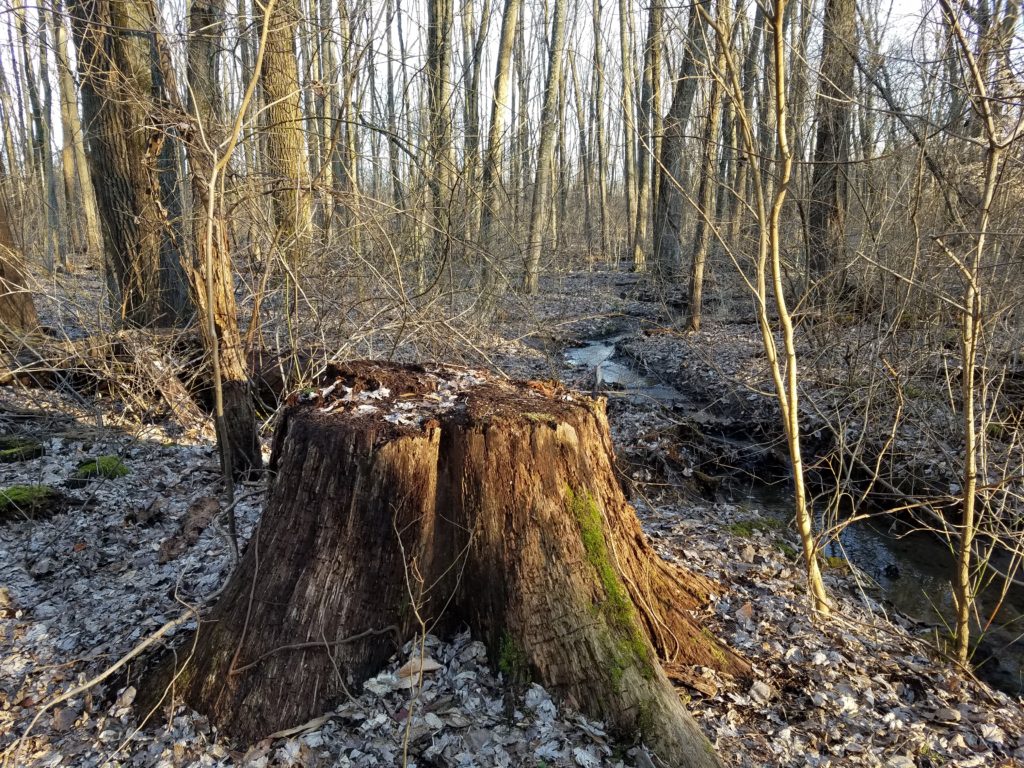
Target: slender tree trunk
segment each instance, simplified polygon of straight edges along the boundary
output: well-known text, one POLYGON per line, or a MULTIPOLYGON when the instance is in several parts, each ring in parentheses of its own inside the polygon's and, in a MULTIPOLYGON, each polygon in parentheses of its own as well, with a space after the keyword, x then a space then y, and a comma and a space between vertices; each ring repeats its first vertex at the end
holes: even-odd
MULTIPOLYGON (((849 161, 853 85, 856 45, 856 5, 854 0, 826 0, 822 60, 816 111, 817 130, 808 217, 810 244, 810 271, 812 279, 821 281, 846 262, 846 241, 845 224, 847 189, 847 165, 849 161)), ((841 281, 823 294, 835 296, 841 290, 842 278, 835 276, 841 281)))
POLYGON ((620 49, 622 80, 623 152, 623 173, 624 195, 626 207, 626 244, 634 258, 633 267, 634 271, 642 271, 644 267, 643 252, 639 263, 635 260, 636 252, 631 248, 635 232, 638 213, 637 206, 637 130, 633 97, 634 87, 634 53, 632 19, 632 3, 627 0, 619 0, 620 49))
POLYGON ((521 220, 521 211, 530 182, 531 168, 529 103, 530 105, 530 70, 526 54, 525 31, 525 18, 526 8, 525 4, 520 4, 520 15, 514 52, 517 68, 517 96, 516 131, 513 150, 514 168, 510 168, 512 175, 511 183, 516 191, 515 197, 514 222, 516 226, 512 231, 516 230, 521 220))
MULTIPOLYGON (((333 119, 338 101, 337 70, 337 61, 334 31, 333 3, 329 0, 314 0, 318 22, 318 37, 317 64, 320 79, 319 86, 315 91, 315 107, 316 131, 321 165, 319 179, 326 189, 333 190, 335 182, 332 147, 333 119)), ((328 193, 324 206, 324 242, 330 242, 330 234, 334 208, 334 196, 328 193)))
POLYGON ((655 170, 653 161, 657 158, 657 145, 661 128, 660 123, 660 92, 663 7, 660 2, 650 2, 648 29, 645 46, 643 78, 639 111, 640 121, 640 147, 637 165, 637 208, 636 225, 633 235, 633 257, 634 269, 643 270, 646 266, 646 253, 649 224, 652 220, 652 189, 655 170))
POLYGON ((358 167, 358 128, 357 87, 358 75, 354 25, 348 0, 339 2, 341 42, 341 96, 337 114, 337 129, 340 140, 337 155, 338 182, 346 200, 344 222, 351 247, 356 254, 362 254, 362 235, 359 214, 361 207, 361 188, 358 167))
POLYGON ((453 21, 453 0, 429 0, 428 9, 426 74, 428 95, 429 147, 432 243, 432 257, 438 267, 447 256, 452 235, 450 216, 451 198, 453 187, 455 158, 453 144, 451 69, 453 21))
MULTIPOLYGON (((300 69, 301 104, 304 121, 304 134, 306 141, 309 177, 313 183, 318 179, 321 166, 320 147, 316 106, 317 90, 322 90, 322 73, 319 66, 319 56, 312 53, 311 47, 314 43, 312 34, 311 21, 319 17, 314 13, 314 0, 296 0, 299 13, 297 28, 297 52, 300 69)), ((312 208, 316 208, 315 194, 311 188, 310 203, 312 208)))
POLYGON ((4 68, 0 66, 0 123, 8 129, 3 131, 4 149, 12 171, 4 177, 10 188, 8 199, 15 210, 20 210, 22 197, 22 186, 17 177, 17 153, 14 128, 17 122, 17 117, 4 68))
MULTIPOLYGON (((765 23, 765 10, 763 4, 758 4, 755 13, 753 27, 745 52, 742 68, 742 104, 737 106, 737 153, 744 142, 739 137, 739 122, 752 115, 753 100, 757 91, 758 81, 757 64, 762 47, 762 39, 765 23)), ((738 154, 736 162, 737 170, 730 216, 730 224, 731 228, 729 241, 736 247, 740 244, 740 239, 748 208, 745 203, 749 198, 749 170, 750 166, 745 157, 738 154)), ((736 99, 731 100, 736 105, 736 99)))
POLYGON ((481 214, 479 184, 481 135, 480 112, 480 83, 484 49, 492 12, 490 0, 484 0, 478 24, 473 11, 476 0, 463 0, 462 28, 463 42, 464 124, 465 128, 464 145, 464 165, 463 176, 466 193, 467 221, 465 239, 470 242, 475 239, 479 230, 481 214))
POLYGON ((224 178, 219 172, 227 163, 217 156, 224 148, 224 133, 217 60, 222 44, 226 19, 225 0, 193 0, 189 19, 188 74, 191 112, 203 129, 203 139, 194 142, 189 151, 193 200, 195 245, 194 256, 186 266, 199 316, 199 325, 205 348, 214 364, 214 380, 217 388, 216 428, 223 472, 230 477, 243 477, 263 467, 248 371, 248 364, 239 329, 229 245, 227 217, 224 212, 223 195, 224 178))
POLYGON ((45 27, 40 28, 39 56, 33 56, 29 35, 26 7, 22 6, 15 9, 23 58, 23 67, 32 127, 32 147, 40 173, 38 182, 45 208, 47 224, 44 234, 44 265, 49 272, 53 272, 58 258, 63 261, 66 245, 63 241, 64 228, 61 221, 50 137, 50 94, 47 51, 49 47, 43 35, 45 27), (32 61, 41 58, 39 78, 33 71, 32 61), (45 95, 45 104, 40 92, 42 87, 45 95))
MULTIPOLYGON (((22 161, 21 174, 27 182, 34 178, 36 173, 36 159, 33 149, 33 141, 29 100, 25 98, 22 81, 24 69, 20 66, 21 60, 15 38, 14 25, 8 25, 8 59, 11 63, 10 71, 12 78, 14 107, 13 114, 15 118, 16 133, 20 141, 18 142, 22 161)), ((22 192, 27 194, 27 187, 23 187, 22 192)), ((15 170, 12 159, 12 171, 15 170)))
POLYGON ((522 0, 505 0, 498 47, 493 92, 493 96, 487 146, 482 169, 481 241, 487 254, 483 275, 485 305, 490 306, 496 295, 504 289, 502 261, 503 250, 499 231, 506 206, 505 194, 500 185, 504 154, 503 149, 510 124, 511 78, 511 62, 521 8, 522 0))
POLYGON ((687 41, 675 83, 672 102, 665 120, 659 167, 658 197, 655 204, 654 235, 655 256, 659 271, 666 277, 677 275, 682 269, 682 241, 686 195, 683 188, 685 135, 696 91, 698 65, 707 60, 705 29, 700 11, 707 12, 711 0, 702 0, 691 11, 688 23, 687 41))
POLYGON ((72 186, 68 199, 70 207, 73 200, 80 209, 84 223, 83 251, 88 261, 95 264, 101 262, 103 250, 102 236, 91 173, 86 159, 84 139, 73 75, 70 65, 68 42, 62 15, 62 3, 56 0, 51 18, 54 35, 54 48, 56 58, 62 128, 64 136, 64 153, 65 174, 71 178, 72 186))
POLYGON ((394 0, 387 0, 386 13, 388 18, 386 38, 387 76, 387 106, 386 110, 389 139, 388 143, 391 178, 392 201, 396 214, 401 214, 405 208, 405 200, 401 164, 399 153, 399 142, 395 80, 395 75, 393 67, 394 51, 392 35, 393 22, 395 15, 394 0))
MULTIPOLYGON (((726 67, 724 46, 715 42, 716 51, 703 138, 703 156, 701 165, 699 189, 697 195, 696 223, 691 260, 687 331, 698 332, 701 324, 704 273, 712 236, 712 228, 717 226, 715 215, 716 168, 718 159, 718 135, 722 111, 722 78, 726 67)), ((717 0, 718 25, 729 28, 729 0, 717 0)))
POLYGON ((551 195, 553 154, 556 130, 558 94, 562 77, 565 31, 566 0, 555 0, 547 80, 541 117, 541 131, 538 152, 537 169, 531 209, 529 244, 523 284, 524 290, 529 294, 536 294, 539 286, 540 256, 548 224, 547 213, 551 195))
POLYGON ((979 515, 985 508, 978 505, 980 475, 984 475, 985 428, 984 407, 978 412, 979 379, 983 374, 978 357, 984 337, 984 278, 993 204, 1002 170, 1002 159, 1010 140, 1002 137, 997 119, 996 101, 989 89, 985 59, 972 51, 960 23, 958 12, 948 0, 939 0, 944 22, 965 65, 972 106, 985 141, 983 187, 978 205, 973 242, 969 256, 961 259, 946 251, 962 273, 965 281, 961 310, 961 340, 962 363, 961 396, 963 412, 964 454, 962 481, 963 502, 954 583, 954 601, 956 609, 956 623, 954 636, 956 659, 964 665, 970 660, 970 622, 975 603, 973 551, 979 515))
MULTIPOLYGON (((312 213, 308 167, 295 41, 299 12, 297 0, 279 0, 269 31, 260 76, 266 104, 265 113, 267 119, 265 165, 270 177, 274 215, 285 263, 294 271, 308 253, 312 237, 312 213)), ((290 290, 289 301, 295 300, 290 290)))
POLYGON ((604 54, 602 20, 602 0, 593 0, 594 67, 593 71, 594 93, 592 104, 594 123, 594 142, 596 147, 597 167, 597 187, 601 234, 601 252, 603 260, 610 256, 610 226, 608 204, 608 183, 607 179, 608 159, 608 151, 605 128, 605 114, 604 110, 605 92, 604 54))
POLYGON ((577 57, 575 51, 570 51, 570 71, 572 78, 572 89, 575 113, 578 130, 578 156, 580 168, 583 177, 582 192, 584 207, 584 226, 588 257, 592 261, 593 251, 593 178, 594 170, 592 160, 592 142, 587 132, 587 113, 584 107, 582 91, 577 64, 577 57))
POLYGON ((827 615, 831 610, 820 572, 817 541, 814 536, 812 510, 806 492, 800 437, 798 371, 793 324, 786 300, 783 280, 781 214, 791 179, 793 159, 788 140, 785 55, 785 0, 777 0, 772 20, 772 43, 775 92, 775 130, 780 177, 775 189, 768 223, 767 238, 763 235, 758 267, 758 294, 767 297, 765 270, 769 268, 784 348, 784 373, 775 355, 776 346, 763 300, 759 317, 764 345, 769 357, 788 444, 794 484, 794 516, 801 540, 810 596, 815 611, 827 615))

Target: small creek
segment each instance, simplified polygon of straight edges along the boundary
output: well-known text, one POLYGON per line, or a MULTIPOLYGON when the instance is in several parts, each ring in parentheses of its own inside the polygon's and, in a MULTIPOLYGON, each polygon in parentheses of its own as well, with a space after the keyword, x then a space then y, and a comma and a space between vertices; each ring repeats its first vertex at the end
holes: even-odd
MULTIPOLYGON (((884 524, 865 521, 846 526, 838 538, 827 545, 824 555, 848 560, 865 579, 864 592, 874 598, 881 598, 907 617, 943 631, 951 625, 954 609, 950 580, 954 561, 949 549, 935 537, 924 533, 894 534, 884 524)), ((614 360, 618 336, 594 341, 564 351, 565 360, 570 367, 594 369, 594 388, 610 394, 664 405, 685 416, 688 400, 685 395, 672 387, 636 372, 625 362, 614 360)), ((985 635, 975 655, 979 676, 994 686, 1012 695, 1024 694, 1024 589, 1013 587, 1003 599, 997 620, 985 635)), ((792 502, 785 490, 756 480, 753 486, 732 488, 728 500, 761 512, 787 524, 792 517, 792 502)), ((979 605, 989 612, 1001 599, 999 586, 994 584, 978 596, 979 605)))
POLYGON ((616 352, 616 343, 624 337, 618 336, 590 342, 585 345, 566 350, 564 354, 566 360, 572 367, 594 369, 594 389, 620 393, 624 396, 629 396, 662 401, 682 401, 685 397, 675 389, 636 372, 627 365, 611 360, 616 352))

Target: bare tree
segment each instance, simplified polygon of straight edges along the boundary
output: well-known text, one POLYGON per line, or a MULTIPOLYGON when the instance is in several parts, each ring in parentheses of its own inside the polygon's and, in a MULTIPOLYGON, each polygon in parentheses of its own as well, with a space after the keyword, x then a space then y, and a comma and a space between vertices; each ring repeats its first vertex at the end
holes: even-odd
MULTIPOLYGON (((854 0, 827 0, 825 8, 823 47, 817 98, 816 117, 817 129, 808 216, 808 226, 810 245, 810 271, 813 279, 822 280, 835 268, 842 269, 846 258, 846 228, 847 166, 849 159, 856 44, 856 5, 854 0)), ((843 281, 838 275, 839 286, 843 281)))
POLYGON ((554 160, 553 154, 557 120, 558 96, 561 84, 564 53, 566 0, 555 0, 547 78, 541 116, 541 131, 538 150, 537 168, 531 208, 528 251, 525 267, 523 286, 528 295, 537 293, 539 285, 540 262, 541 252, 548 224, 548 220, 554 160))
MULTIPOLYGON (((619 0, 618 7, 621 74, 622 78, 621 91, 623 142, 623 183, 626 217, 626 244, 628 249, 634 236, 638 214, 637 205, 637 130, 634 106, 634 66, 633 23, 632 4, 626 0, 619 0)), ((635 250, 630 254, 634 258, 633 269, 641 272, 644 266, 643 261, 636 263, 635 250)))
MULTIPOLYGON (((270 27, 260 73, 266 112, 266 151, 264 160, 271 179, 271 192, 278 235, 287 269, 294 270, 308 253, 312 237, 312 205, 295 41, 298 21, 300 15, 297 0, 281 0, 269 23, 270 27)), ((263 12, 256 15, 263 19, 263 12)))
POLYGON ((53 11, 51 15, 60 99, 60 109, 64 143, 62 159, 66 181, 66 199, 81 209, 84 222, 84 249, 90 260, 97 262, 102 259, 103 245, 95 192, 90 169, 86 159, 84 135, 78 109, 78 103, 74 79, 69 57, 69 46, 60 0, 55 0, 53 11))
POLYGON ((45 38, 45 25, 40 24, 38 45, 39 57, 33 57, 27 19, 27 9, 23 6, 15 8, 23 55, 22 59, 32 125, 32 148, 41 173, 37 180, 40 185, 41 199, 45 200, 47 224, 45 231, 45 265, 49 271, 53 271, 59 258, 65 267, 66 245, 57 192, 57 187, 50 134, 51 94, 47 61, 49 46, 45 38), (38 77, 33 70, 32 61, 38 58, 40 67, 38 77))
MULTIPOLYGON (((195 255, 187 267, 200 322, 199 327, 212 364, 215 395, 215 421, 223 471, 227 477, 243 477, 263 466, 250 384, 247 358, 240 336, 228 234, 228 222, 224 207, 224 172, 232 155, 245 107, 244 101, 231 132, 226 135, 220 95, 218 56, 222 48, 226 12, 224 0, 193 0, 189 18, 188 78, 195 128, 189 154, 195 222, 195 255)), ((267 5, 266 17, 272 19, 272 2, 267 5)), ((253 79, 246 95, 250 97, 255 84, 253 79)), ((256 56, 265 55, 265 42, 256 56)), ((269 24, 265 24, 263 37, 266 41, 269 24)))
MULTIPOLYGON (((10 226, 10 217, 6 198, 0 189, 0 328, 8 333, 13 332, 33 332, 39 328, 39 322, 32 295, 26 288, 21 253, 15 242, 10 226)), ((0 162, 0 180, 8 175, 0 162)))
POLYGON ((600 238, 601 252, 605 259, 609 256, 610 242, 607 174, 608 170, 608 150, 606 137, 604 104, 605 98, 605 59, 602 35, 602 0, 593 0, 593 29, 594 51, 592 115, 596 163, 598 204, 600 219, 600 238))
POLYGON ((638 108, 640 141, 637 165, 637 211, 636 222, 632 237, 634 269, 646 269, 646 252, 651 213, 652 188, 656 177, 654 163, 657 158, 662 130, 660 85, 661 75, 663 9, 660 0, 653 0, 649 6, 648 29, 644 49, 644 64, 640 104, 638 108))
POLYGON ((432 244, 432 256, 438 264, 447 254, 451 238, 450 207, 454 174, 454 157, 452 115, 451 70, 453 20, 453 0, 430 0, 428 7, 426 76, 428 93, 429 141, 432 244))
MULTIPOLYGON (((725 71, 725 47, 716 41, 708 104, 702 140, 703 146, 699 185, 696 203, 697 209, 696 224, 690 261, 688 317, 687 329, 690 333, 700 330, 702 312, 704 275, 713 232, 717 225, 714 208, 719 150, 719 133, 722 110, 722 86, 721 73, 725 71)), ((730 29, 728 0, 717 0, 717 25, 726 29, 730 29)))
POLYGON ((168 134, 153 118, 158 115, 161 83, 154 71, 156 22, 151 4, 145 0, 73 0, 69 5, 80 65, 82 104, 90 168, 96 190, 103 233, 106 273, 111 302, 120 321, 132 325, 171 325, 183 322, 190 313, 173 229, 168 216, 167 186, 161 184, 160 157, 168 134))
POLYGON ((665 276, 678 275, 682 266, 681 242, 686 204, 684 173, 684 154, 686 130, 696 93, 698 67, 707 61, 707 40, 702 17, 707 16, 711 0, 701 0, 691 11, 688 22, 686 43, 675 81, 672 102, 665 119, 664 132, 658 164, 660 177, 654 215, 654 251, 659 271, 665 276))
POLYGON ((500 184, 506 137, 510 123, 511 79, 511 60, 521 9, 522 0, 505 0, 496 64, 491 114, 487 144, 482 171, 482 214, 480 240, 489 256, 484 265, 483 289, 485 302, 491 302, 495 293, 504 287, 498 233, 505 207, 505 196, 500 184))

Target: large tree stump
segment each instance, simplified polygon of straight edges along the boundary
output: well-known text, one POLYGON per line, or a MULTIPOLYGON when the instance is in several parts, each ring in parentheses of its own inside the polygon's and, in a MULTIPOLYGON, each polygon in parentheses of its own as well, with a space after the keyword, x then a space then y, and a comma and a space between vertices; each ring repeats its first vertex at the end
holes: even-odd
POLYGON ((194 654, 176 679, 175 690, 227 732, 250 741, 303 722, 328 708, 344 694, 338 672, 350 688, 377 673, 396 646, 416 634, 415 611, 440 634, 464 623, 487 645, 493 661, 508 673, 528 676, 591 716, 605 720, 622 735, 639 734, 668 766, 718 765, 707 741, 689 716, 659 663, 710 666, 744 676, 750 667, 695 624, 689 612, 706 600, 712 584, 661 560, 650 547, 616 479, 604 402, 544 385, 505 383, 466 370, 358 363, 328 370, 329 387, 299 397, 286 409, 275 438, 271 468, 275 473, 263 518, 225 592, 198 630, 194 654))

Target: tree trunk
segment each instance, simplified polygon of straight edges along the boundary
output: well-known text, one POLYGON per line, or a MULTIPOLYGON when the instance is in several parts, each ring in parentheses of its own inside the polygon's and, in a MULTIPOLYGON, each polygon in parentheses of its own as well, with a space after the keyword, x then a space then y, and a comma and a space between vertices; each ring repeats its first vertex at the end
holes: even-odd
POLYGON ((656 146, 661 129, 659 124, 662 32, 663 6, 659 3, 651 3, 648 22, 648 29, 645 46, 641 97, 639 109, 641 146, 637 163, 637 209, 636 224, 633 236, 633 258, 634 268, 641 269, 646 265, 648 226, 651 221, 652 180, 655 169, 652 162, 657 157, 656 146))
MULTIPOLYGON (((260 74, 266 103, 266 166, 273 185, 271 193, 275 219, 285 261, 293 270, 308 253, 312 240, 312 209, 295 41, 299 12, 297 0, 282 0, 277 6, 271 20, 260 74)), ((257 2, 257 19, 263 19, 262 10, 257 2)), ((288 301, 295 300, 290 290, 288 301)))
MULTIPOLYGON (((683 154, 685 145, 686 130, 697 88, 697 65, 705 62, 707 55, 707 40, 699 9, 694 5, 688 23, 687 41, 675 83, 672 102, 664 122, 664 136, 662 141, 659 168, 658 196, 655 203, 654 226, 654 250, 657 267, 663 276, 671 278, 679 274, 682 264, 681 242, 686 196, 683 185, 685 167, 683 154)), ((710 0, 699 0, 706 13, 710 11, 710 0)))
MULTIPOLYGON (((397 646, 416 634, 421 618, 442 635, 466 624, 487 646, 492 659, 509 677, 535 680, 623 735, 640 735, 667 766, 718 766, 711 747, 687 713, 659 661, 672 670, 699 664, 746 677, 748 664, 701 630, 689 616, 714 588, 707 581, 661 560, 650 547, 616 480, 604 401, 551 390, 550 385, 509 383, 453 370, 358 362, 327 371, 328 388, 287 408, 276 436, 272 464, 275 476, 262 522, 216 607, 183 647, 196 648, 175 682, 186 703, 208 714, 219 727, 242 740, 254 740, 323 712, 344 693, 345 684, 358 685, 376 673, 397 646)), ((168 659, 140 689, 159 699, 173 665, 168 659)))
MULTIPOLYGON (((627 250, 631 244, 635 233, 637 210, 637 196, 636 159, 637 138, 633 94, 635 86, 633 65, 634 61, 634 52, 632 22, 632 4, 626 0, 618 0, 620 56, 622 83, 623 157, 623 179, 626 214, 625 238, 627 250)), ((642 262, 633 264, 634 271, 643 271, 644 266, 642 262)), ((630 259, 637 255, 631 251, 630 259)))
POLYGON ((608 167, 608 153, 605 129, 605 116, 604 107, 605 91, 604 56, 602 40, 602 0, 593 0, 593 35, 594 54, 593 81, 594 95, 592 101, 594 128, 593 132, 597 165, 597 193, 601 232, 601 258, 608 259, 610 244, 607 171, 608 167))
POLYGON ((532 295, 537 293, 539 285, 540 259, 544 239, 549 224, 548 207, 550 202, 554 159, 554 148, 558 116, 558 94, 562 77, 565 31, 566 0, 555 0, 547 78, 541 116, 541 129, 537 157, 537 167, 531 209, 528 250, 524 273, 523 287, 525 292, 532 295))
POLYGON ((187 295, 181 289, 181 270, 166 270, 165 240, 171 235, 161 186, 159 161, 166 136, 152 118, 159 110, 154 98, 154 70, 156 26, 152 4, 138 0, 114 3, 109 0, 72 0, 69 4, 80 69, 83 113, 91 174, 94 181, 103 232, 105 266, 111 302, 121 322, 131 325, 171 326, 187 317, 187 295))
POLYGON ((95 194, 91 174, 88 167, 74 79, 70 63, 68 42, 60 0, 56 0, 51 15, 60 99, 61 121, 64 145, 62 155, 65 177, 69 180, 66 184, 66 197, 69 209, 76 204, 81 210, 83 221, 79 245, 89 264, 97 265, 101 263, 103 245, 95 194))
POLYGON ((47 59, 48 44, 42 23, 37 31, 39 47, 34 55, 30 44, 26 7, 19 7, 15 11, 23 56, 24 73, 32 126, 32 145, 40 171, 38 182, 46 213, 47 225, 43 233, 44 245, 44 261, 47 271, 53 272, 59 258, 63 265, 66 254, 65 231, 61 220, 56 181, 50 137, 51 112, 52 102, 47 59), (38 78, 32 62, 39 57, 39 73, 38 78))
POLYGON ((487 145, 482 170, 480 241, 487 255, 483 271, 483 297, 485 308, 489 308, 505 286, 501 241, 497 234, 505 211, 506 193, 501 184, 502 169, 504 164, 504 144, 510 120, 511 86, 511 61, 522 0, 505 0, 495 70, 492 106, 487 145))
MULTIPOLYGON (((847 164, 849 160, 853 81, 856 45, 856 6, 854 0, 828 0, 826 5, 822 60, 817 103, 817 128, 808 219, 810 242, 810 270, 812 278, 818 280, 826 278, 833 269, 845 263, 845 215, 847 191, 847 164)), ((830 293, 841 290, 841 285, 837 284, 830 293)))
MULTIPOLYGON (((691 255, 691 266, 689 279, 688 332, 699 332, 702 316, 702 301, 704 274, 712 237, 712 231, 717 225, 714 204, 716 185, 716 169, 719 153, 718 141, 722 107, 722 77, 712 75, 710 93, 703 138, 703 155, 697 199, 696 224, 691 255)), ((724 46, 715 41, 714 73, 724 73, 726 64, 724 46)), ((729 27, 728 13, 729 9, 728 0, 718 0, 716 23, 725 28, 729 27)))
POLYGON ((263 467, 246 357, 240 335, 226 220, 223 210, 223 181, 218 184, 213 147, 222 147, 223 131, 217 60, 222 44, 226 12, 224 0, 194 0, 190 12, 190 33, 188 51, 188 75, 193 114, 202 126, 206 142, 194 142, 189 151, 192 186, 195 242, 194 257, 186 267, 198 313, 204 347, 214 365, 214 388, 220 387, 215 410, 217 438, 223 472, 242 478, 263 467))
MULTIPOLYGON (((0 331, 33 332, 39 328, 39 322, 32 295, 25 287, 25 280, 20 263, 21 259, 20 251, 16 245, 10 228, 7 201, 0 196, 0 331)), ((7 175, 0 166, 0 179, 7 175)))
POLYGON ((484 49, 490 23, 491 9, 490 0, 484 0, 479 22, 475 18, 474 12, 475 0, 464 0, 462 14, 464 106, 464 177, 467 218, 464 235, 467 242, 473 241, 479 232, 481 211, 479 203, 481 192, 479 184, 481 135, 480 106, 480 84, 484 49))
POLYGON ((451 76, 452 36, 454 24, 453 11, 453 0, 430 0, 428 7, 426 72, 428 93, 430 188, 431 200, 432 256, 438 268, 447 255, 452 237, 450 215, 451 196, 454 177, 455 154, 453 144, 452 90, 451 76))

